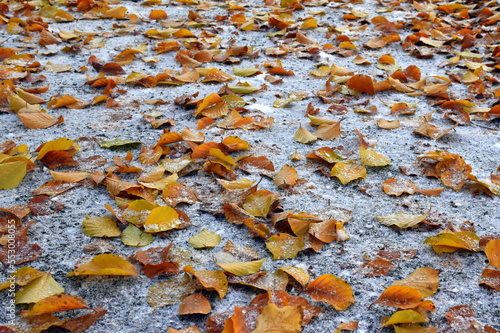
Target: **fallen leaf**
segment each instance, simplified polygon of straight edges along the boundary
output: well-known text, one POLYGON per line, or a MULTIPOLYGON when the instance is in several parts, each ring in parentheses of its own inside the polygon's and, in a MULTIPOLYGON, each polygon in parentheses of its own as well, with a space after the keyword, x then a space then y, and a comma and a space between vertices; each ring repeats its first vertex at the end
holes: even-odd
POLYGON ((48 297, 64 293, 64 288, 58 283, 54 279, 50 273, 44 273, 43 275, 31 281, 15 293, 15 304, 32 303, 36 303, 41 300, 48 297))
POLYGON ((414 182, 395 178, 390 178, 383 182, 382 185, 383 190, 387 195, 398 196, 402 195, 404 193, 410 194, 414 194, 418 190, 418 186, 414 182))
POLYGON ((491 239, 486 245, 484 249, 484 251, 488 259, 490 265, 496 268, 500 268, 500 239, 491 239))
POLYGON ((34 304, 29 310, 21 311, 21 315, 25 317, 47 313, 80 309, 88 309, 88 306, 84 300, 76 296, 61 294, 58 295, 50 296, 39 301, 34 304))
POLYGON ((155 233, 159 232, 166 231, 177 228, 181 225, 181 221, 178 214, 174 208, 166 206, 161 206, 153 209, 149 214, 144 224, 144 230, 149 233, 155 233))
POLYGON ((158 308, 173 304, 182 300, 186 297, 194 293, 198 289, 199 285, 196 280, 192 279, 188 274, 182 274, 184 275, 177 276, 165 281, 153 284, 148 290, 146 300, 151 307, 158 308))
POLYGON ((312 281, 304 291, 308 294, 316 301, 322 301, 330 304, 338 311, 345 311, 351 304, 355 302, 351 286, 345 281, 331 274, 325 274, 312 281))
POLYGON ((133 224, 129 224, 121 233, 121 240, 124 245, 131 246, 140 247, 148 245, 153 242, 153 235, 144 232, 133 224))
POLYGON ((429 267, 422 267, 416 269, 405 279, 393 282, 393 285, 398 285, 411 287, 417 289, 421 294, 424 299, 431 296, 438 291, 439 283, 439 277, 440 271, 429 267))
POLYGON ((208 290, 214 290, 218 293, 220 298, 224 298, 228 290, 228 282, 225 274, 221 271, 207 271, 205 270, 195 271, 192 266, 188 266, 184 267, 184 271, 185 271, 196 277, 203 287, 208 290))
POLYGON ((276 186, 280 186, 295 185, 297 181, 298 177, 298 176, 297 172, 295 168, 287 164, 286 164, 274 175, 273 180, 276 185, 276 186))
POLYGON ((381 224, 388 226, 397 226, 398 228, 405 229, 416 225, 421 222, 427 218, 428 214, 418 215, 414 215, 408 214, 401 212, 394 213, 396 214, 385 216, 374 216, 381 224))
POLYGON ((134 276, 139 276, 139 275, 135 267, 126 260, 117 255, 111 254, 101 254, 94 257, 89 263, 83 264, 79 266, 73 271, 69 272, 66 276, 93 275, 111 275, 134 276))
POLYGON ((244 202, 243 207, 246 211, 254 216, 259 217, 266 217, 269 213, 272 205, 278 198, 278 194, 265 190, 258 190, 248 195, 244 202))
POLYGON ((424 298, 418 290, 414 288, 407 286, 403 286, 395 285, 387 288, 381 295, 373 304, 379 304, 383 305, 394 306, 400 309, 408 309, 415 308, 424 298))
POLYGON ((354 180, 361 178, 366 178, 367 174, 366 175, 366 170, 363 166, 352 163, 337 162, 331 169, 330 175, 337 177, 342 184, 344 185, 354 180))
POLYGON ((96 217, 91 217, 87 214, 82 223, 83 232, 88 236, 93 237, 119 237, 121 233, 115 221, 112 220, 110 216, 96 217))
POLYGON ((480 285, 485 285, 497 291, 500 291, 500 270, 488 269, 484 269, 480 277, 479 282, 480 285))
POLYGON ((266 246, 273 255, 273 259, 288 259, 297 257, 298 252, 302 250, 304 245, 303 241, 300 237, 295 237, 285 233, 282 233, 271 236, 267 241, 266 246))
POLYGON ((362 265, 363 269, 363 274, 368 277, 372 277, 381 276, 387 275, 390 270, 396 268, 396 265, 387 260, 379 258, 375 259, 375 260, 365 263, 362 265))
POLYGON ((360 154, 361 162, 363 165, 372 166, 377 166, 377 167, 390 165, 391 164, 391 160, 384 155, 376 152, 375 150, 371 149, 366 149, 362 147, 360 147, 360 154))
POLYGON ((200 293, 195 293, 185 298, 180 305, 178 311, 179 315, 200 314, 207 314, 211 312, 211 306, 207 298, 200 293))
POLYGON ((256 329, 251 332, 254 333, 274 332, 293 333, 301 332, 301 324, 302 316, 298 306, 286 306, 279 308, 274 304, 268 304, 263 310, 256 320, 256 329))
POLYGON ((424 244, 429 244, 434 250, 437 254, 446 253, 450 253, 454 252, 459 249, 463 249, 473 251, 479 251, 479 241, 480 239, 475 233, 467 231, 454 232, 449 230, 444 230, 435 236, 428 237, 424 242, 424 244))
POLYGON ((418 323, 425 323, 429 321, 428 319, 423 317, 421 313, 411 309, 406 310, 400 310, 396 312, 390 317, 385 317, 382 321, 382 326, 386 326, 399 324, 418 323))
POLYGON ((226 271, 237 276, 244 276, 256 273, 260 270, 265 259, 260 259, 262 260, 258 260, 246 262, 228 262, 226 263, 216 262, 217 265, 222 268, 226 271))
POLYGON ((188 243, 195 248, 200 249, 208 248, 212 248, 216 246, 220 243, 221 240, 221 236, 214 232, 203 229, 201 232, 190 238, 189 237, 188 243))

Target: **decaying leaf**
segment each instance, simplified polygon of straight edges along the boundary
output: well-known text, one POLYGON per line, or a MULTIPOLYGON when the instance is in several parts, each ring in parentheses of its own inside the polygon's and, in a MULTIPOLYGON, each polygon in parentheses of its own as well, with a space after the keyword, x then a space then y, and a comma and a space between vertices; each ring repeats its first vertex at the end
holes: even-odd
POLYGON ((382 183, 382 187, 384 192, 389 195, 395 196, 399 196, 405 193, 410 194, 414 194, 418 190, 418 186, 414 182, 395 178, 390 178, 382 183))
POLYGON ((182 300, 186 297, 194 293, 198 289, 199 285, 196 280, 191 278, 187 273, 182 275, 176 276, 168 280, 154 284, 148 289, 146 299, 149 305, 155 308, 159 308, 164 306, 173 304, 182 300))
POLYGON ((396 214, 385 216, 374 216, 381 224, 388 226, 397 226, 398 228, 405 229, 416 225, 424 220, 429 214, 418 215, 414 215, 408 214, 401 212, 394 213, 396 214))

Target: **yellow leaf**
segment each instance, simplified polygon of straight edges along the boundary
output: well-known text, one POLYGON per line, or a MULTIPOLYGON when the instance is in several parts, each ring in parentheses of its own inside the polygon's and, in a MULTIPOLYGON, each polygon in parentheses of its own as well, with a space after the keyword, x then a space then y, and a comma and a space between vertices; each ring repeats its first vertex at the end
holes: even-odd
POLYGON ((403 325, 393 326, 395 331, 395 333, 434 333, 438 332, 438 329, 430 326, 424 327, 419 325, 411 324, 406 324, 408 325, 403 325))
POLYGON ((98 217, 91 217, 87 215, 82 224, 83 231, 87 236, 94 237, 119 237, 121 233, 119 228, 116 223, 112 218, 108 216, 98 217))
POLYGON ((298 237, 295 237, 285 233, 279 233, 281 234, 274 235, 267 240, 266 246, 273 255, 273 259, 288 259, 297 257, 298 252, 302 250, 304 243, 302 239, 298 237))
POLYGON ((303 22, 301 26, 302 29, 313 29, 318 27, 317 20, 314 18, 310 18, 303 22))
POLYGON ((44 273, 43 275, 33 280, 16 293, 15 298, 15 304, 30 303, 35 303, 47 297, 64 293, 64 288, 60 284, 55 281, 50 273, 44 273))
POLYGON ((424 298, 430 297, 437 291, 439 284, 439 277, 440 271, 434 269, 429 267, 422 267, 416 269, 405 279, 393 282, 393 285, 398 285, 411 287, 418 290, 424 298))
POLYGON ((64 118, 61 116, 58 118, 52 116, 44 112, 37 112, 33 113, 29 112, 25 113, 19 111, 18 116, 20 120, 24 126, 30 129, 41 129, 48 128, 52 126, 63 122, 64 118))
POLYGON ((363 165, 372 166, 386 166, 391 164, 391 163, 390 159, 385 156, 385 155, 377 153, 375 150, 371 149, 366 149, 362 147, 360 147, 360 154, 361 162, 363 165))
POLYGON ((243 77, 246 77, 254 75, 260 73, 260 70, 257 68, 253 67, 239 68, 233 67, 233 71, 235 75, 243 77))
POLYGON ((252 274, 257 272, 260 270, 265 259, 260 259, 262 260, 258 260, 247 262, 242 262, 220 263, 215 263, 229 273, 239 276, 244 276, 252 274))
POLYGON ((193 237, 189 238, 188 243, 195 248, 199 249, 202 248, 212 248, 216 246, 220 243, 222 237, 214 232, 205 229, 193 237))
POLYGON ((148 245, 153 241, 153 235, 146 233, 142 231, 133 224, 130 224, 122 231, 121 240, 124 245, 131 246, 140 247, 148 245))
POLYGON ((294 136, 294 140, 300 143, 309 143, 313 142, 317 140, 317 137, 305 129, 300 126, 298 130, 296 132, 294 136))
POLYGON ((338 311, 346 310, 351 304, 355 302, 351 286, 345 281, 331 274, 324 274, 310 283, 305 290, 315 301, 320 301, 329 303, 338 311))
POLYGON ((27 171, 27 167, 28 159, 23 156, 24 160, 12 160, 12 158, 3 161, 0 165, 0 189, 11 189, 19 185, 25 176, 27 171))
POLYGON ((126 260, 117 255, 111 254, 103 254, 95 256, 88 264, 83 264, 78 267, 73 271, 69 272, 66 276, 91 275, 109 275, 132 276, 139 276, 139 275, 135 267, 126 260))
POLYGON ((178 213, 172 208, 167 206, 162 206, 153 209, 148 216, 144 224, 144 230, 149 233, 154 233, 163 231, 167 231, 173 229, 177 227, 181 224, 178 213))
POLYGON ((123 211, 122 215, 124 219, 131 223, 136 225, 140 225, 144 224, 150 212, 155 208, 159 206, 143 199, 138 199, 140 200, 135 200, 130 203, 127 208, 123 211))
POLYGON ((79 149, 78 145, 76 145, 74 141, 66 138, 60 138, 55 140, 49 141, 43 144, 40 149, 38 153, 37 160, 41 160, 49 151, 63 151, 71 149, 69 148, 74 148, 76 153, 79 149))
POLYGON ((260 315, 256 318, 256 329, 251 332, 254 333, 296 333, 301 332, 301 327, 302 315, 298 306, 286 306, 279 308, 276 304, 272 303, 265 307, 260 315))
POLYGON ((366 173, 366 169, 362 166, 356 164, 350 163, 338 162, 332 167, 330 175, 337 177, 342 184, 346 184, 354 180, 361 178, 366 178, 367 174, 366 173))
POLYGON ((22 286, 27 284, 33 280, 45 274, 43 272, 30 267, 22 267, 10 275, 8 280, 0 285, 0 290, 3 290, 9 288, 12 280, 15 285, 22 286))
POLYGON ((309 273, 303 269, 298 267, 290 266, 287 266, 279 268, 279 270, 283 271, 291 276, 304 287, 306 286, 309 281, 310 277, 309 273))
POLYGON ((244 178, 237 180, 233 181, 229 181, 221 179, 217 179, 217 180, 224 188, 229 190, 238 189, 246 189, 251 187, 256 182, 250 180, 246 178, 244 178))
POLYGON ((394 213, 396 214, 385 216, 374 216, 381 224, 388 226, 394 225, 402 229, 408 228, 413 226, 423 221, 429 215, 427 214, 419 215, 415 215, 407 214, 400 212, 394 213))
POLYGON ((406 310, 402 310, 398 311, 385 321, 383 319, 382 326, 387 326, 396 324, 413 323, 424 323, 429 321, 421 315, 421 314, 414 310, 410 309, 406 310))
POLYGON ((247 196, 243 205, 243 209, 254 216, 259 217, 266 217, 270 210, 272 203, 278 198, 278 194, 265 190, 259 190, 247 196))
POLYGON ((459 249, 464 249, 474 251, 479 251, 479 237, 475 233, 471 232, 464 231, 460 232, 452 232, 448 230, 444 230, 435 236, 428 237, 423 243, 431 245, 434 250, 437 254, 444 252, 449 253, 454 252, 459 249))

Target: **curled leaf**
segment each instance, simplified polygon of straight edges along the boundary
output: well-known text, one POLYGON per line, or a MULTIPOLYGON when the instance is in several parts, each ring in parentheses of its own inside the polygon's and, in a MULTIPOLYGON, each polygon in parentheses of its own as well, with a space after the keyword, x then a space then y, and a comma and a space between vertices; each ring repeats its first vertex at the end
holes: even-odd
POLYGON ((423 221, 429 214, 417 215, 406 214, 402 212, 398 212, 394 214, 386 216, 374 216, 381 224, 388 226, 397 226, 398 228, 405 229, 414 226, 419 223, 423 221))

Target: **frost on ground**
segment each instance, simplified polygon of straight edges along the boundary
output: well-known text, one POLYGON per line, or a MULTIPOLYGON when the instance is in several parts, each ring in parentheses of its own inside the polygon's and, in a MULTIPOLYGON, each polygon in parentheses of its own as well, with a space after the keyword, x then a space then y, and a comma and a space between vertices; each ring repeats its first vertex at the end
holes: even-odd
MULTIPOLYGON (((35 309, 31 304, 62 293, 79 297, 97 312, 75 307, 67 312, 55 312, 62 320, 45 317, 23 330, 30 318, 16 314, 17 332, 58 332, 80 332, 67 319, 95 313, 86 332, 161 332, 196 325, 201 331, 232 332, 231 320, 248 331, 264 332, 275 324, 275 331, 328 332, 339 328, 361 332, 449 332, 500 329, 498 253, 500 146, 498 133, 499 7, 495 2, 313 1, 154 1, 39 1, 5 1, 0 5, 1 109, 0 176, 1 206, 23 216, 23 226, 34 220, 23 240, 24 258, 35 258, 2 270, 2 282, 17 268, 34 267, 38 286, 17 286, 17 293, 29 301, 16 305, 16 312, 35 309), (36 148, 60 138, 54 150, 36 148), (408 278, 414 271, 426 273, 424 280, 408 278), (423 284, 434 291, 428 294, 416 287, 423 284), (199 308, 188 302, 192 299, 205 305, 199 308), (266 290, 275 290, 269 301, 265 296, 266 290), (399 291, 387 298, 385 289, 399 291)), ((1 297, 1 308, 6 309, 12 297, 1 297)), ((8 312, 0 312, 0 323, 9 322, 8 312)), ((9 243, 2 225, 4 252, 9 243)))

